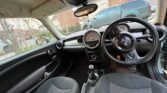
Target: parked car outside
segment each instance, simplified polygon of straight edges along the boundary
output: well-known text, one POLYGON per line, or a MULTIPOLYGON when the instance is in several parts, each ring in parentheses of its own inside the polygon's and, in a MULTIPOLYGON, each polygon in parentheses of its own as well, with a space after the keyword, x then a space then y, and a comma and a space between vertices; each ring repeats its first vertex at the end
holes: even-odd
POLYGON ((86 22, 85 21, 85 25, 83 25, 83 29, 85 29, 89 27, 97 27, 105 25, 110 24, 114 21, 121 18, 126 17, 136 17, 144 19, 147 19, 151 14, 151 5, 147 2, 143 0, 132 0, 130 1, 129 1, 125 3, 123 3, 119 5, 110 7, 103 10, 102 10, 95 15, 94 16, 94 17, 86 22))
POLYGON ((157 5, 152 5, 151 8, 151 13, 154 13, 156 10, 157 5))
POLYGON ((9 48, 11 47, 0 39, 0 55, 3 54, 7 53, 11 50, 9 48))

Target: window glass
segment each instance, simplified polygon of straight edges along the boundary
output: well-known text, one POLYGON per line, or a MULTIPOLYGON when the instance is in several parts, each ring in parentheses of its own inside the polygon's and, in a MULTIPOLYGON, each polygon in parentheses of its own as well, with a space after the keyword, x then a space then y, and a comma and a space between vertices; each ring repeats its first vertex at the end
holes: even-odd
POLYGON ((95 0, 90 3, 94 3, 98 5, 98 10, 93 13, 87 16, 83 17, 78 17, 78 18, 74 16, 74 11, 75 11, 77 7, 65 10, 54 14, 50 16, 49 17, 50 21, 52 21, 52 22, 59 31, 61 33, 64 35, 68 35, 78 31, 85 30, 86 30, 89 28, 98 28, 103 26, 107 24, 108 25, 112 23, 114 21, 119 19, 123 17, 138 17, 145 20, 150 20, 154 17, 156 8, 157 6, 156 1, 158 0, 95 0), (111 8, 115 6, 117 6, 117 8, 111 8), (113 11, 115 12, 112 12, 113 11), (109 18, 111 19, 108 19, 109 18))
POLYGON ((18 55, 31 50, 39 47, 48 43, 56 40, 55 38, 48 30, 39 20, 31 18, 1 18, 0 21, 0 63, 1 65, 1 61, 11 57, 14 56, 18 55))

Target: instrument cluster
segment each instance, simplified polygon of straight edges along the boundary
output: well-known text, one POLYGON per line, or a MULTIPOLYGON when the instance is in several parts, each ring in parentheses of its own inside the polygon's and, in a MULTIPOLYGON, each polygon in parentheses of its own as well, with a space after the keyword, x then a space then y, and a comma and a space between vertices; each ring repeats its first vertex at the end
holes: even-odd
POLYGON ((86 32, 84 36, 83 37, 83 42, 85 46, 89 49, 94 49, 98 47, 100 43, 101 36, 100 33, 96 32, 98 31, 91 30, 87 32, 86 32))

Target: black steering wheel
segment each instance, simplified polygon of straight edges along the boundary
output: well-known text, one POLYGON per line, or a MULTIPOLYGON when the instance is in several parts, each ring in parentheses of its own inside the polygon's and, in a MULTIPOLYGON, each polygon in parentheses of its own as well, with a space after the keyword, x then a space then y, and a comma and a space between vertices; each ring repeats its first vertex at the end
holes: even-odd
POLYGON ((159 43, 159 38, 157 30, 150 24, 142 19, 136 18, 132 17, 134 18, 123 18, 116 21, 111 24, 103 34, 101 42, 102 48, 107 56, 113 61, 117 63, 129 65, 134 65, 144 63, 149 61, 154 55, 158 47, 159 43), (140 24, 146 27, 150 32, 150 34, 138 36, 139 37, 134 36, 130 31, 121 31, 118 26, 121 24, 126 23, 128 22, 135 22, 140 24), (150 36, 152 39, 152 47, 147 53, 147 54, 141 57, 137 52, 136 48, 137 46, 137 40, 140 39, 148 39, 150 36), (124 60, 121 60, 117 58, 113 55, 110 54, 113 52, 108 50, 106 43, 106 38, 111 41, 111 46, 117 51, 119 51, 124 58, 124 60), (110 39, 109 37, 110 35, 110 39))

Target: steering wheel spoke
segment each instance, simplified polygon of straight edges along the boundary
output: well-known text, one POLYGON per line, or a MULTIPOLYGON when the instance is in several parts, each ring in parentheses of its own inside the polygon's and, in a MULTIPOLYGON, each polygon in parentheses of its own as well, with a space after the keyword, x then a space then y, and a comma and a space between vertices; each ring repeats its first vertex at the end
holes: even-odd
POLYGON ((135 49, 131 51, 126 53, 122 53, 125 59, 125 62, 129 63, 133 63, 137 61, 135 60, 139 60, 141 58, 138 54, 136 50, 137 49, 135 49))
POLYGON ((110 39, 105 39, 105 46, 112 46, 113 45, 113 41, 110 39))
POLYGON ((151 37, 151 35, 144 35, 140 36, 137 36, 134 38, 139 39, 149 39, 147 38, 151 37))

